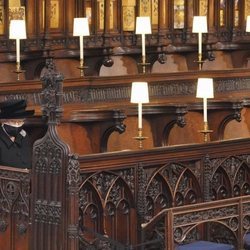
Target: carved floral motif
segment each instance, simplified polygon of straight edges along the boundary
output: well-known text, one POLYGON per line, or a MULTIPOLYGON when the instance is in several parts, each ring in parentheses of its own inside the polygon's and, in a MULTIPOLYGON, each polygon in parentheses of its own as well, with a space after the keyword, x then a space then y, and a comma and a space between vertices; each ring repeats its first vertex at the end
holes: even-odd
POLYGON ((37 222, 50 224, 54 224, 56 225, 60 223, 61 221, 61 216, 62 210, 61 203, 59 202, 49 202, 45 200, 44 201, 38 200, 37 202, 36 200, 34 215, 36 223, 37 222))

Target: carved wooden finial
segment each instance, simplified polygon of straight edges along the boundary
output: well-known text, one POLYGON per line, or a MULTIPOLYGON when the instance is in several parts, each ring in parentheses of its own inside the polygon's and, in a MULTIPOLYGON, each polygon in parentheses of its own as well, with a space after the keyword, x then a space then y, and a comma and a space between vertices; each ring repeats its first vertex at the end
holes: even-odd
POLYGON ((63 81, 64 77, 61 73, 57 72, 56 67, 54 63, 52 58, 50 58, 46 60, 46 68, 41 78, 42 84, 42 91, 41 95, 42 99, 41 101, 42 105, 42 114, 48 117, 48 123, 58 123, 63 111, 62 107, 63 89, 63 81))

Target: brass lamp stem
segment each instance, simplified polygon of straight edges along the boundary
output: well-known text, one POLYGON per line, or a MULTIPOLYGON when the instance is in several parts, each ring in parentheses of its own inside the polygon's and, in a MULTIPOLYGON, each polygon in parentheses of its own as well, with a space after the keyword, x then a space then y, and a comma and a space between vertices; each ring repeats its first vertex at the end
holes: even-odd
POLYGON ((84 77, 84 69, 88 68, 86 67, 88 66, 84 66, 84 59, 80 59, 80 62, 79 67, 76 68, 80 69, 80 76, 83 77, 84 77))
POLYGON ((17 74, 17 79, 19 82, 20 78, 20 74, 25 72, 25 70, 22 70, 21 67, 20 62, 16 62, 16 70, 13 72, 17 74))
POLYGON ((137 64, 142 66, 142 73, 145 74, 146 72, 146 67, 150 66, 150 63, 147 63, 146 60, 146 56, 142 56, 142 62, 137 64))
POLYGON ((208 128, 208 124, 209 123, 205 122, 204 121, 203 130, 199 130, 200 133, 203 133, 204 137, 204 142, 207 142, 208 140, 208 135, 213 132, 213 130, 209 130, 208 128))
POLYGON ((198 53, 198 61, 197 61, 199 66, 199 70, 202 70, 202 68, 204 61, 202 61, 202 53, 198 53))
POLYGON ((149 137, 144 137, 142 134, 142 128, 138 128, 138 136, 137 136, 133 138, 139 141, 139 149, 143 149, 143 146, 142 141, 148 138, 149 137))

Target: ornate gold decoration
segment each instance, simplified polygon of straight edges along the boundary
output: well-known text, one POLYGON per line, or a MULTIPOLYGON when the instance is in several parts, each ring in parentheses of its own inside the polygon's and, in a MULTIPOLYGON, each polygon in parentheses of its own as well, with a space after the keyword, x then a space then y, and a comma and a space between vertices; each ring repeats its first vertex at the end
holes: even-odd
MULTIPOLYGON (((4 34, 4 5, 0 5, 0 34, 4 34)), ((2 1, 1 2, 2 4, 2 1)))
POLYGON ((140 15, 138 16, 151 16, 151 1, 149 0, 141 0, 140 3, 140 15))
POLYGON ((176 29, 180 29, 184 28, 185 9, 185 5, 184 0, 175 0, 174 3, 174 28, 176 29))
POLYGON ((250 16, 250 1, 245 1, 245 19, 249 14, 250 16))
POLYGON ((123 9, 123 30, 126 31, 134 31, 135 29, 135 8, 132 6, 124 6, 123 9))
POLYGON ((89 22, 90 25, 92 22, 92 8, 90 7, 86 7, 86 11, 85 9, 86 13, 86 17, 88 18, 89 22))
POLYGON ((98 0, 98 30, 103 30, 104 28, 104 0, 98 0))
POLYGON ((19 7, 9 7, 9 20, 25 20, 25 7, 23 6, 19 7))
POLYGON ((51 9, 50 24, 50 28, 59 28, 59 1, 57 0, 51 0, 51 9))
POLYGON ((200 0, 199 5, 199 15, 202 16, 206 16, 207 15, 208 5, 208 0, 200 0))
POLYGON ((220 0, 220 13, 219 11, 220 17, 220 26, 224 26, 225 24, 225 9, 226 5, 225 0, 220 0))
POLYGON ((152 25, 158 25, 159 14, 158 10, 158 6, 159 2, 158 4, 159 1, 157 0, 153 0, 152 3, 152 19, 151 17, 152 21, 152 25))

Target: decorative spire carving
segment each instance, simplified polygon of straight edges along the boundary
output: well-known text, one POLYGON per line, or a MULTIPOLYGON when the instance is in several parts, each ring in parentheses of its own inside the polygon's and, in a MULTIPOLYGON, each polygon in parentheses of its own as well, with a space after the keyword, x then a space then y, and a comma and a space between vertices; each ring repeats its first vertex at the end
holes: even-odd
POLYGON ((60 119, 61 118, 63 109, 62 110, 63 90, 63 82, 64 78, 62 74, 56 71, 56 67, 54 63, 52 58, 50 58, 46 60, 46 68, 43 75, 41 77, 42 85, 41 101, 42 107, 42 111, 43 115, 48 117, 48 122, 49 124, 54 123, 59 123, 60 119))

